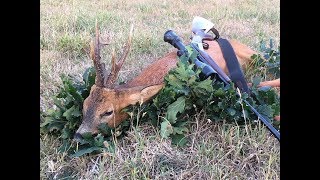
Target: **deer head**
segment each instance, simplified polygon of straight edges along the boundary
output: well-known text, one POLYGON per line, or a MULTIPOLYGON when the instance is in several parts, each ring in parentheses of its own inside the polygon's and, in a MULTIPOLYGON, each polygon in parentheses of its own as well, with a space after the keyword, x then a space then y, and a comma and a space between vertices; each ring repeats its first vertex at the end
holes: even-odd
POLYGON ((91 88, 90 94, 85 100, 83 104, 83 118, 82 123, 76 132, 75 139, 81 138, 81 134, 89 132, 95 135, 98 131, 98 125, 105 122, 109 127, 114 128, 127 118, 127 113, 120 111, 127 106, 145 102, 158 92, 163 86, 162 84, 158 85, 145 86, 129 86, 125 84, 123 85, 116 85, 116 80, 119 72, 130 50, 133 30, 133 26, 131 26, 129 38, 124 48, 122 55, 116 63, 116 56, 114 50, 112 53, 112 65, 110 73, 107 74, 104 63, 101 64, 100 47, 109 43, 100 43, 99 31, 98 26, 96 21, 96 35, 90 45, 90 57, 93 61, 96 74, 95 84, 91 88))

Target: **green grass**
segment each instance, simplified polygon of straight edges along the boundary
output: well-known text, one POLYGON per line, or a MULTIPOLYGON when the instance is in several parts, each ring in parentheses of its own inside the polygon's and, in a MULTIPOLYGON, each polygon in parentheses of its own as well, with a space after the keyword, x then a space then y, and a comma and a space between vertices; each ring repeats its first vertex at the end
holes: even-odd
MULTIPOLYGON (((137 74, 146 66, 167 53, 174 48, 163 41, 163 35, 166 30, 171 29, 184 38, 184 42, 188 42, 192 20, 194 16, 201 16, 212 21, 222 37, 236 39, 257 50, 261 40, 274 39, 278 45, 280 41, 280 0, 274 0, 226 0, 206 1, 202 0, 164 1, 139 0, 135 1, 124 0, 116 1, 108 0, 104 1, 65 1, 40 0, 41 25, 40 38, 40 110, 45 111, 53 105, 51 98, 61 84, 60 74, 68 74, 80 78, 86 68, 92 65, 87 53, 90 40, 93 35, 95 19, 99 22, 102 36, 112 44, 103 49, 102 58, 108 66, 113 48, 119 52, 125 42, 129 32, 130 24, 134 24, 134 33, 132 49, 119 75, 121 80, 127 81, 137 74)), ((280 173, 280 148, 279 143, 268 131, 264 126, 242 128, 235 125, 210 123, 206 118, 205 114, 200 113, 194 118, 194 124, 191 131, 188 135, 189 140, 186 148, 172 147, 170 141, 161 138, 159 130, 146 123, 130 128, 127 136, 116 141, 116 154, 103 154, 78 158, 72 158, 57 152, 57 148, 61 142, 47 135, 41 135, 40 140, 41 146, 40 175, 41 179, 167 179, 171 178, 176 179, 279 179, 280 173)))

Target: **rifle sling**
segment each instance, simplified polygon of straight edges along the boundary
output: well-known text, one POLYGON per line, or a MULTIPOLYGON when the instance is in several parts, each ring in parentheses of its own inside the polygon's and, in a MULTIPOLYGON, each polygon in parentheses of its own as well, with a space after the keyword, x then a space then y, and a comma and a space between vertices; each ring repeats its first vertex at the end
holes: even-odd
MULTIPOLYGON (((250 92, 244 77, 244 75, 241 68, 234 51, 230 43, 225 39, 220 38, 216 40, 220 46, 224 57, 226 61, 227 67, 230 75, 230 79, 236 84, 238 88, 247 93, 250 94, 250 92)), ((276 138, 280 141, 280 132, 275 129, 272 125, 269 120, 263 116, 246 101, 245 102, 250 108, 259 118, 267 127, 276 138)))
POLYGON ((216 39, 221 49, 223 56, 226 61, 226 63, 230 76, 230 78, 240 90, 246 92, 247 94, 251 94, 250 93, 248 86, 241 68, 237 58, 233 49, 231 45, 228 40, 221 38, 216 39))

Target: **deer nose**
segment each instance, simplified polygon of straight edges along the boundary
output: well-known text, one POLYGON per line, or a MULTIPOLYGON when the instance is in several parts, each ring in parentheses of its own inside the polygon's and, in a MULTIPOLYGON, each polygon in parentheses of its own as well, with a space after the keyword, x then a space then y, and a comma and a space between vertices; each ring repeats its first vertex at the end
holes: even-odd
POLYGON ((82 135, 79 133, 75 133, 74 138, 74 140, 79 142, 79 141, 83 139, 82 135))

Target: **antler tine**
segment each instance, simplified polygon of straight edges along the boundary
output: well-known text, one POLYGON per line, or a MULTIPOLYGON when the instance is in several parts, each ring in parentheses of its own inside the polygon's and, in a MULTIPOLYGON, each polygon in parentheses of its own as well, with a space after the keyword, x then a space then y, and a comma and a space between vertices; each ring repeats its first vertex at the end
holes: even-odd
POLYGON ((126 45, 125 44, 125 49, 120 59, 119 58, 119 63, 118 61, 117 66, 119 66, 119 70, 121 68, 129 52, 131 47, 131 43, 133 34, 133 23, 130 28, 129 38, 126 45))
POLYGON ((122 55, 117 63, 115 62, 116 58, 113 50, 112 59, 112 69, 109 76, 108 77, 105 84, 107 88, 114 88, 116 79, 117 79, 118 74, 126 58, 130 51, 132 39, 133 33, 133 25, 131 25, 130 30, 129 37, 127 42, 124 48, 125 48, 122 54, 122 55))
POLYGON ((94 66, 96 70, 96 75, 95 84, 100 87, 105 87, 104 80, 105 82, 106 73, 105 64, 101 62, 100 50, 100 46, 102 45, 100 42, 100 35, 97 21, 96 19, 95 25, 96 31, 95 38, 91 41, 90 48, 90 56, 94 63, 94 66))
POLYGON ((112 52, 112 57, 111 68, 111 72, 115 72, 116 71, 115 67, 116 69, 116 60, 115 49, 113 49, 112 52))

